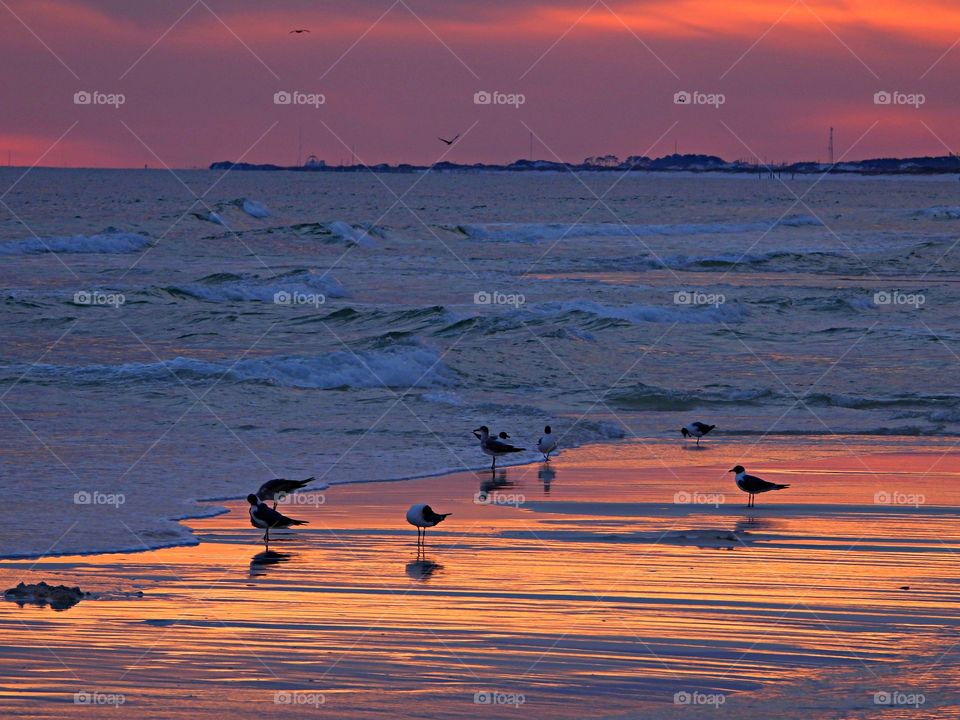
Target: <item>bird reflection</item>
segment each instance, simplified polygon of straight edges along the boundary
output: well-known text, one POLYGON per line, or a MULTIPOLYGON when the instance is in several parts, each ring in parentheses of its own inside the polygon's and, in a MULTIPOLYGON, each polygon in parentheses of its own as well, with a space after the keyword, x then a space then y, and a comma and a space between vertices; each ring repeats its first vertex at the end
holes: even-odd
POLYGON ((538 478, 543 482, 543 492, 549 494, 551 487, 551 483, 557 475, 556 471, 546 462, 544 462, 538 472, 538 478))
POLYGON ((418 553, 417 559, 406 564, 405 570, 407 575, 413 580, 424 582, 428 580, 436 573, 443 570, 443 565, 433 561, 429 560, 423 555, 418 553))
POLYGON ((742 534, 769 531, 781 524, 779 520, 753 515, 748 515, 738 520, 733 531, 738 535, 742 534))
POLYGON ((249 573, 250 577, 263 576, 267 574, 269 566, 277 565, 289 562, 292 558, 296 557, 296 553, 286 553, 268 550, 266 550, 253 556, 250 563, 249 573))
POLYGON ((480 494, 486 494, 492 491, 507 487, 511 487, 514 484, 508 480, 506 470, 501 470, 492 477, 485 479, 481 479, 480 486, 480 494))

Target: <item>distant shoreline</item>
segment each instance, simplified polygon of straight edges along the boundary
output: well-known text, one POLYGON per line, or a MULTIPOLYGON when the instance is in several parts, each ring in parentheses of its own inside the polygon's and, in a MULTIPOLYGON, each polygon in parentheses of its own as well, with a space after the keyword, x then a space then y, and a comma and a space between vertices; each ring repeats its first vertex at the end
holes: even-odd
POLYGON ((643 157, 630 157, 623 161, 613 156, 590 158, 581 163, 571 163, 537 160, 518 160, 508 164, 490 164, 482 163, 466 164, 443 162, 430 165, 397 164, 379 164, 327 165, 321 161, 299 166, 222 161, 211 163, 209 170, 313 172, 349 172, 370 171, 384 173, 411 173, 429 171, 464 171, 535 172, 568 171, 627 172, 631 171, 715 173, 764 176, 842 174, 877 175, 929 175, 960 174, 960 156, 952 155, 934 157, 882 158, 832 163, 800 162, 785 164, 761 164, 742 161, 726 161, 716 156, 694 154, 682 155, 675 154, 654 159, 643 157))

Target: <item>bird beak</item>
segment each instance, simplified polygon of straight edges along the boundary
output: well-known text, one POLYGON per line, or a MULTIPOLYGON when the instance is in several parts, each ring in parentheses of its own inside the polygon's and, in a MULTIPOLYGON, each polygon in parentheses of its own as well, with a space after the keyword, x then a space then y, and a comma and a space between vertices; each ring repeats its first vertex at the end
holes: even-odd
POLYGON ((735 472, 736 470, 737 469, 733 468, 729 470, 727 471, 729 472, 735 472))

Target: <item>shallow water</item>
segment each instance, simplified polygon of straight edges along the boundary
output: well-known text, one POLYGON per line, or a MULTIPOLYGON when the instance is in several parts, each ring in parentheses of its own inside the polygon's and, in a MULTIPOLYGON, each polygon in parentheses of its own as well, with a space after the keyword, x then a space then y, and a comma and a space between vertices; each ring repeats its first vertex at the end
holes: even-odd
MULTIPOLYGON (((470 430, 484 422, 530 447, 549 421, 565 447, 623 437, 667 438, 693 418, 718 424, 715 438, 785 433, 795 443, 841 434, 914 436, 918 447, 960 429, 956 373, 960 212, 953 178, 807 178, 781 182, 739 177, 570 174, 321 174, 33 170, 11 189, 0 221, 3 348, 0 352, 0 429, 11 441, 0 448, 0 490, 30 507, 44 507, 44 523, 28 534, 0 527, 0 556, 140 548, 192 542, 189 532, 166 519, 199 513, 195 498, 240 497, 270 476, 316 476, 319 484, 402 478, 483 466, 470 430), (76 494, 123 497, 123 524, 91 522, 103 509, 75 505, 76 494)), ((0 186, 11 186, 21 171, 0 168, 0 186)))
MULTIPOLYGON (((223 516, 189 522, 203 545, 144 553, 0 562, 0 586, 54 579, 98 592, 143 591, 145 596, 86 600, 66 612, 0 603, 5 650, 0 654, 0 711, 5 717, 52 718, 73 710, 75 692, 124 697, 124 712, 141 717, 290 717, 291 703, 328 717, 630 717, 941 718, 956 714, 958 615, 957 467, 946 443, 927 453, 906 452, 893 441, 882 452, 874 443, 848 437, 808 447, 769 442, 688 453, 669 443, 591 446, 544 465, 513 467, 498 475, 466 473, 428 480, 346 485, 292 499, 283 511, 311 522, 294 533, 277 533, 267 554, 238 502, 223 516), (749 452, 757 458, 750 469, 792 488, 760 497, 750 510, 724 470, 749 452), (403 522, 404 507, 425 499, 451 517, 428 533, 426 558, 416 556, 414 531, 403 522), (892 697, 923 696, 920 707, 875 704, 884 692, 892 697)), ((105 716, 115 709, 103 705, 88 711, 105 716)))

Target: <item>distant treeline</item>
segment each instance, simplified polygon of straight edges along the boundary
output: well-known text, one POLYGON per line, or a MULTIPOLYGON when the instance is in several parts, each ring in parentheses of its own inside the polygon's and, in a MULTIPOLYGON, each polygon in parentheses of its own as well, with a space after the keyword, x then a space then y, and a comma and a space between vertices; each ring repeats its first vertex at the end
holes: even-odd
POLYGON ((622 161, 611 155, 589 157, 580 163, 568 163, 539 160, 518 160, 509 164, 464 164, 449 162, 441 162, 428 166, 406 164, 392 165, 387 164, 365 165, 359 164, 331 166, 316 160, 303 166, 283 166, 272 164, 236 163, 228 161, 216 162, 210 165, 210 170, 238 170, 316 172, 351 172, 365 170, 388 173, 421 172, 426 170, 535 172, 540 171, 611 171, 704 172, 771 174, 819 174, 823 173, 894 174, 909 174, 914 175, 960 173, 960 155, 905 158, 883 158, 833 163, 804 162, 768 164, 741 160, 731 162, 716 156, 697 154, 673 154, 658 158, 632 156, 622 161))

